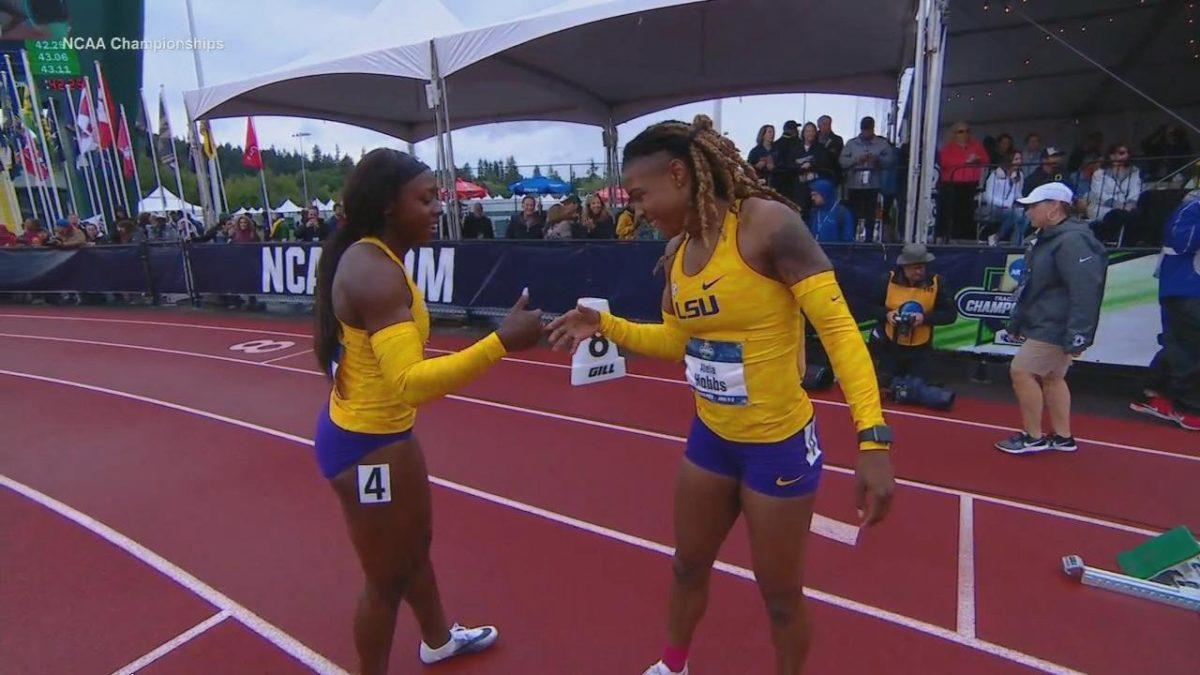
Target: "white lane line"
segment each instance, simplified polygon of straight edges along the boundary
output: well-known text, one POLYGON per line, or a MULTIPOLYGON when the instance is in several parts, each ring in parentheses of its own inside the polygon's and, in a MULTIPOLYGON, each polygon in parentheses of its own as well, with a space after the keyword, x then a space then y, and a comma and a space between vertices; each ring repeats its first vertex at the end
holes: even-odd
POLYGON ((271 329, 246 328, 192 323, 152 321, 142 320, 118 319, 94 317, 75 317, 32 314, 0 313, 0 318, 9 318, 104 323, 174 327, 194 329, 276 335, 312 339, 312 335, 279 331, 271 329))
MULTIPOLYGON (((1157 536, 1161 531, 1143 528, 1122 523, 1060 510, 907 479, 897 478, 896 483, 926 491, 959 497, 970 496, 977 500, 1018 509, 1147 536, 1157 536)), ((678 443, 685 443, 687 438, 606 422, 535 409, 525 408, 498 402, 452 394, 443 397, 450 400, 508 411, 520 414, 551 419, 678 443)), ((222 361, 242 365, 254 366, 323 377, 318 371, 265 363, 209 354, 137 345, 55 337, 0 333, 0 337, 11 337, 35 340, 44 340, 127 349, 222 361)), ((854 469, 824 464, 825 470, 846 475, 854 475, 854 469)))
MULTIPOLYGON (((225 331, 278 335, 310 339, 312 335, 264 329, 250 329, 237 327, 170 322, 97 318, 93 317, 72 317, 17 314, 0 314, 0 318, 44 319, 50 320, 122 323, 127 324, 189 328, 202 330, 225 331)), ((985 429, 1007 433, 1020 430, 1018 428, 890 408, 883 408, 887 414, 985 429)), ((1100 446, 1146 454, 1200 462, 1200 455, 1190 455, 1082 437, 1077 437, 1078 441, 1100 446)), ((503 361, 521 364, 562 369, 569 369, 571 365, 504 356, 503 361)), ((626 377, 637 379, 687 386, 685 380, 630 373, 626 377)), ((810 397, 814 404, 845 408, 850 407, 844 402, 810 397)), ((431 353, 453 353, 453 350, 427 348, 431 353)))
POLYGON ((227 610, 222 610, 168 641, 134 661, 113 673, 113 675, 132 675, 184 644, 230 617, 231 613, 227 610))
POLYGON ((958 560, 957 632, 967 638, 976 638, 976 602, 974 536, 974 506, 972 496, 962 496, 959 501, 958 560))
POLYGON ((860 530, 857 526, 830 518, 817 513, 813 513, 810 528, 812 532, 850 546, 856 545, 860 530))
POLYGON ((265 364, 272 364, 287 359, 298 356, 301 356, 309 354, 313 351, 310 347, 301 351, 285 355, 262 361, 265 364))
MULTIPOLYGON (((805 587, 805 595, 814 600, 891 623, 1045 672, 1066 675, 1076 675, 1079 671, 1015 650, 975 638, 967 638, 949 629, 836 595, 805 587)), ((664 544, 497 495, 430 475, 429 482, 499 505, 646 550, 669 556, 673 555, 674 549, 664 544)), ((310 446, 313 441, 295 435, 202 410, 108 388, 55 378, 1 369, 0 374, 77 388, 147 403, 244 428, 310 446)), ((56 505, 68 510, 124 539, 133 546, 144 548, 85 515, 0 474, 0 480, 28 490, 56 505)), ((753 572, 746 568, 718 561, 713 568, 736 577, 753 580, 753 572)), ((197 584, 229 603, 234 616, 242 621, 235 608, 250 612, 188 575, 197 584)), ((159 558, 165 566, 172 564, 159 558)), ((225 606, 211 599, 214 605, 225 606)), ((175 568, 181 574, 187 573, 175 568)))
MULTIPOLYGON (((346 675, 346 671, 282 630, 166 559, 120 532, 64 503, 1 473, 0 484, 78 524, 166 576, 228 614, 317 673, 346 675)), ((99 391, 103 389, 61 380, 8 371, 0 371, 4 374, 99 391)), ((133 396, 111 391, 106 392, 133 398, 133 396)), ((243 424, 248 428, 253 425, 243 424)))

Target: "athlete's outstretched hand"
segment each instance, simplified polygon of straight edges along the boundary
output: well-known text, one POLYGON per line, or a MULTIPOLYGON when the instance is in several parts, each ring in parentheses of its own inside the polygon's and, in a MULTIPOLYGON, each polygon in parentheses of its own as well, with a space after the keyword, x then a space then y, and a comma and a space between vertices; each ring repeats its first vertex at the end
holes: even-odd
POLYGON ((519 351, 531 348, 537 344, 542 334, 543 326, 541 319, 542 313, 540 309, 530 310, 525 309, 530 301, 527 289, 525 290, 503 320, 496 332, 506 350, 510 352, 519 351))
POLYGON ((869 526, 882 521, 889 511, 894 490, 894 477, 889 451, 865 451, 860 453, 856 471, 856 484, 855 488, 858 513, 864 526, 869 526))
POLYGON ((578 344, 582 341, 591 338, 598 332, 600 324, 600 315, 598 311, 582 306, 576 308, 564 314, 549 324, 547 329, 550 333, 549 341, 553 350, 565 350, 573 352, 578 344))

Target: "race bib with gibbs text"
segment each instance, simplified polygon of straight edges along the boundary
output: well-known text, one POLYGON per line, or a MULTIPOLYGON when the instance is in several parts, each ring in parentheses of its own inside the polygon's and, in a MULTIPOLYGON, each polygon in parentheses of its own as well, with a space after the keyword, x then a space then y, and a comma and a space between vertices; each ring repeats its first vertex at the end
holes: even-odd
POLYGON ((711 341, 693 338, 687 344, 685 355, 686 374, 689 383, 700 397, 717 404, 743 406, 748 404, 748 395, 746 386, 743 356, 743 347, 741 343, 711 341))

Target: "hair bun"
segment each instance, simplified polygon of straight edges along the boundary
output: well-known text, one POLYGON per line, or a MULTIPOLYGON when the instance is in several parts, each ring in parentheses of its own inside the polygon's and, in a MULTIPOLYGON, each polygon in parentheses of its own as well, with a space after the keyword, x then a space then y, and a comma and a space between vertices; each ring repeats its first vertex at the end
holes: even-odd
POLYGON ((705 114, 697 114, 694 118, 691 127, 692 127, 692 131, 697 133, 707 131, 714 131, 714 123, 711 117, 705 114))

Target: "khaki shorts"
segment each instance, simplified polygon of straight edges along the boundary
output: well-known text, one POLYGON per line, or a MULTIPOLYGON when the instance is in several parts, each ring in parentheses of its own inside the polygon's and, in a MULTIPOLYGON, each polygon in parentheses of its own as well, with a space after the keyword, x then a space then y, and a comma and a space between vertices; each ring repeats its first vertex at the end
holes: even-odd
POLYGON ((1064 351, 1060 346, 1028 338, 1020 347, 1010 366, 1011 370, 1033 374, 1045 378, 1064 378, 1072 363, 1074 357, 1064 351))

